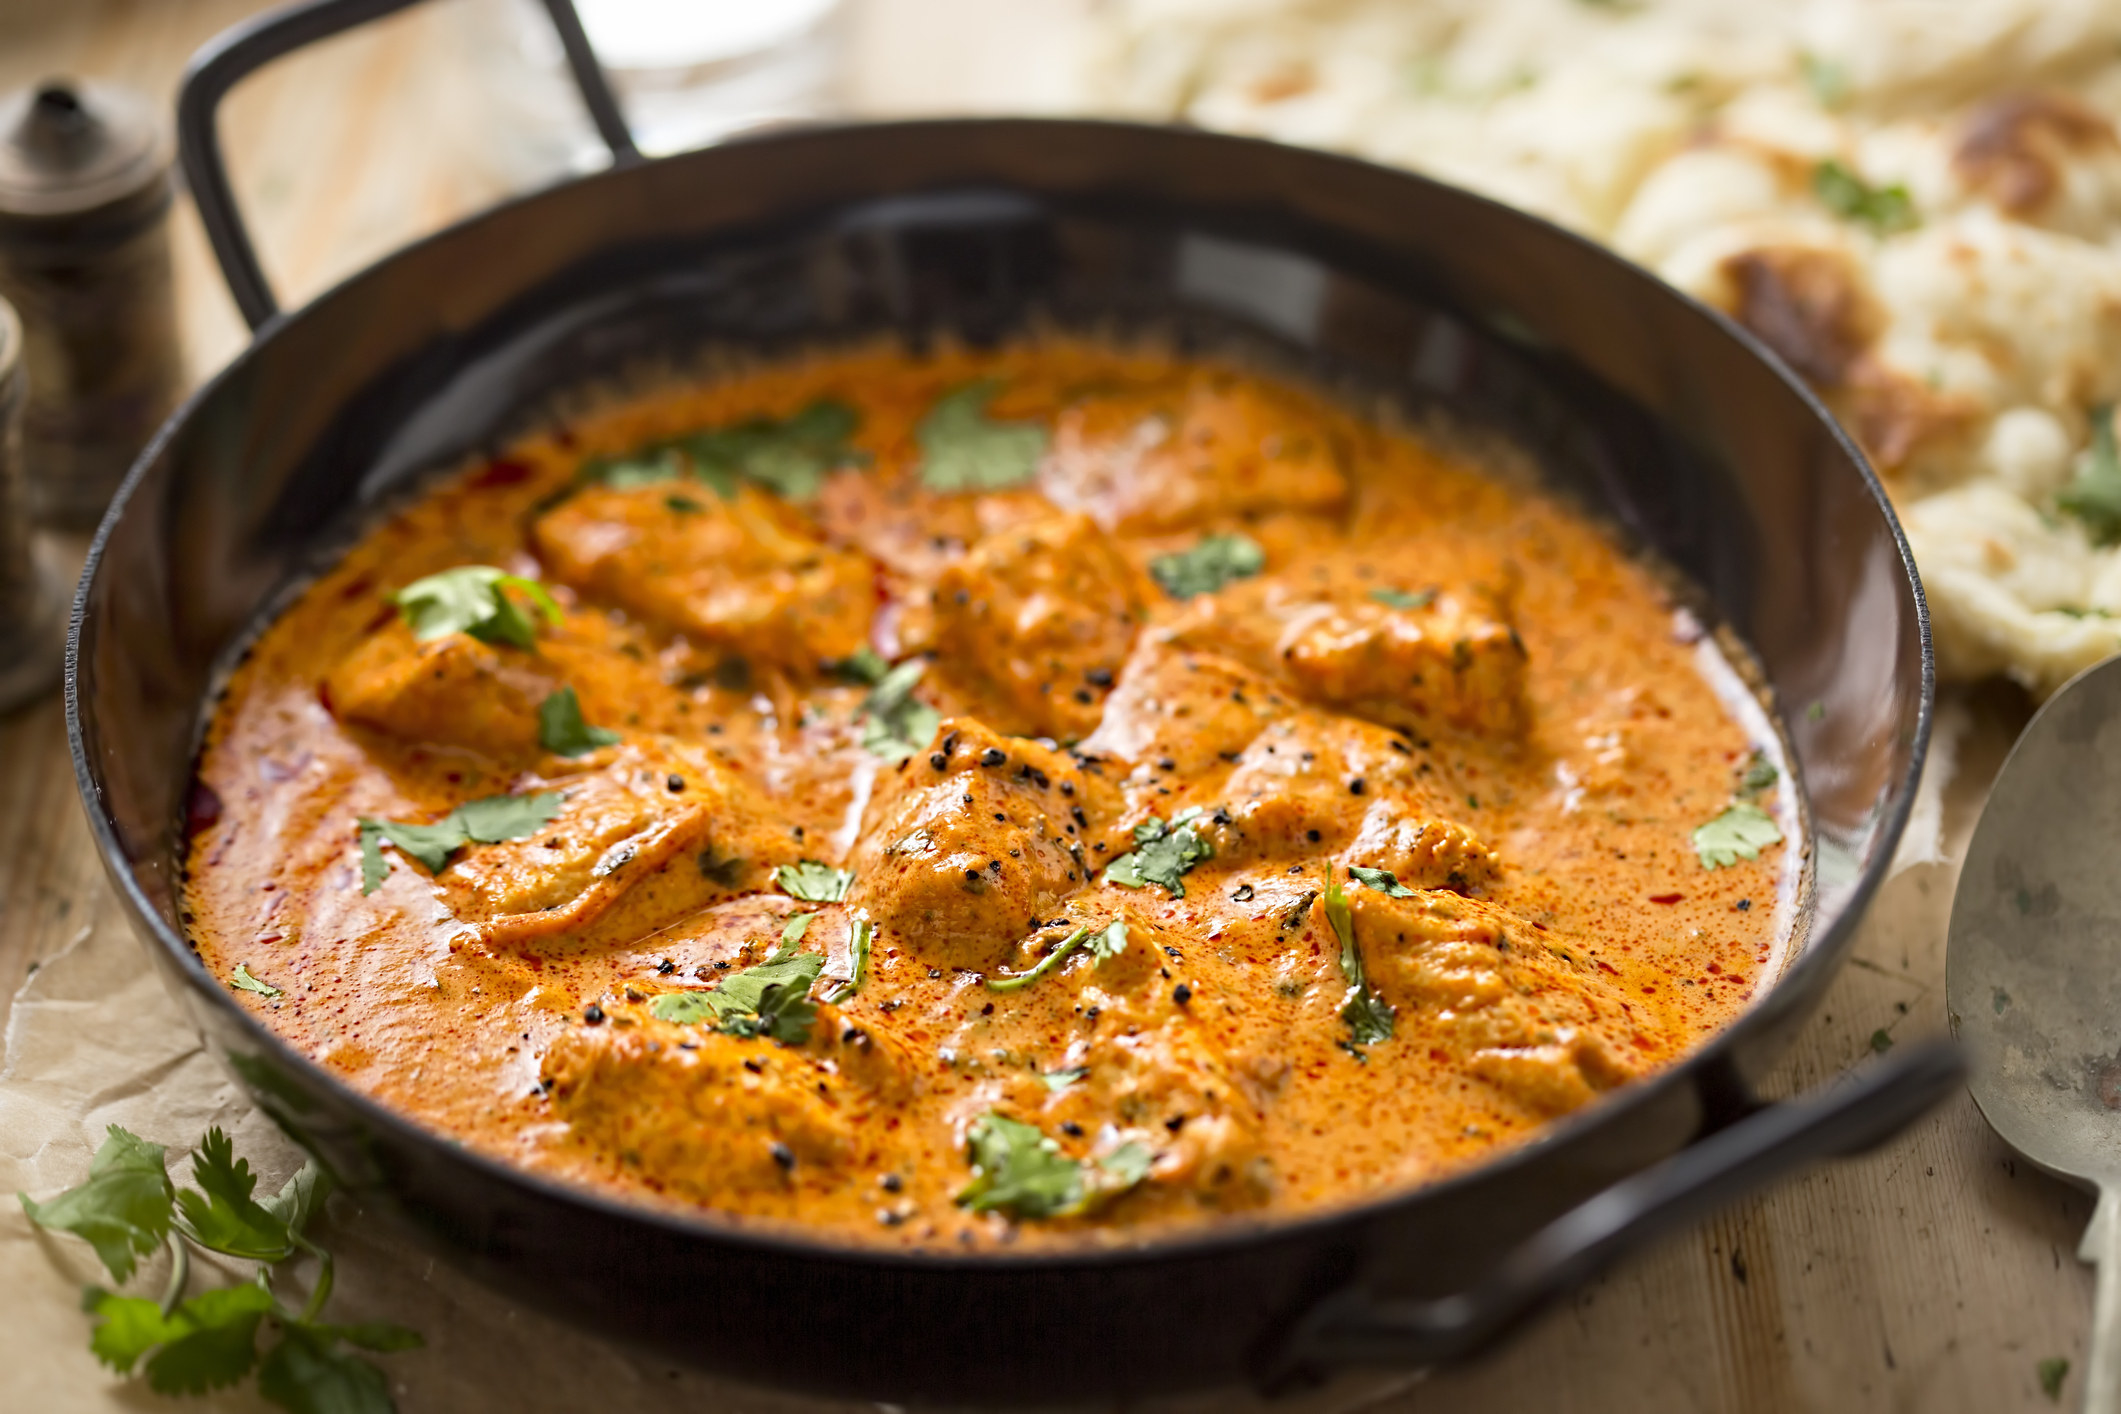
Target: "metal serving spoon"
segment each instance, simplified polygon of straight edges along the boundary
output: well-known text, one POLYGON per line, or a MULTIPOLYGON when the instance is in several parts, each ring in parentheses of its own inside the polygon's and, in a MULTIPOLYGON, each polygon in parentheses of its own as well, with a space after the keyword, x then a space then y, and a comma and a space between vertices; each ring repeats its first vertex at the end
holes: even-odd
POLYGON ((2043 706, 2022 734, 1996 780, 1971 842, 1955 895, 1948 933, 1947 1000, 1952 1028, 1967 1049, 1972 1097, 2001 1138, 2040 1168, 2097 1191, 2098 1202, 2077 1254, 2098 1269, 2082 1408, 2098 1414, 2121 1412, 2121 658, 2081 673, 2043 706))

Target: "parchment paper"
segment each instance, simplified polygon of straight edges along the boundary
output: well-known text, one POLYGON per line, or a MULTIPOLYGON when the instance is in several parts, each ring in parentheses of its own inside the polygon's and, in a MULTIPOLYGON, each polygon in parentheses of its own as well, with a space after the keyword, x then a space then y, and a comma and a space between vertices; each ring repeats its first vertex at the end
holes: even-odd
MULTIPOLYGON (((171 1147, 173 1178, 188 1180, 187 1152, 211 1124, 223 1126, 271 1190, 299 1166, 300 1153, 243 1095, 203 1046, 132 937, 117 924, 82 931, 65 951, 33 974, 13 1003, 0 1079, 0 1278, 12 1319, 0 1325, 0 1409, 58 1413, 159 1410, 198 1414, 272 1409, 246 1388, 178 1402, 104 1370, 87 1351, 90 1321, 77 1307, 82 1284, 108 1280, 84 1242, 35 1229, 11 1195, 19 1189, 41 1199, 81 1181, 109 1123, 171 1147)), ((339 1259, 331 1316, 340 1322, 389 1318, 422 1332, 425 1349, 375 1359, 388 1374, 402 1413, 544 1410, 659 1411, 734 1410, 803 1414, 877 1407, 828 1404, 718 1382, 642 1357, 515 1305, 423 1253, 411 1250, 340 1193, 316 1235, 339 1259)), ((1350 1414, 1406 1388, 1413 1380, 1371 1378, 1343 1383, 1275 1409, 1275 1414, 1350 1414)), ((1234 1392, 1160 1404, 1169 1413, 1260 1405, 1234 1392)), ((158 1294, 165 1268, 151 1262, 127 1290, 158 1294)))

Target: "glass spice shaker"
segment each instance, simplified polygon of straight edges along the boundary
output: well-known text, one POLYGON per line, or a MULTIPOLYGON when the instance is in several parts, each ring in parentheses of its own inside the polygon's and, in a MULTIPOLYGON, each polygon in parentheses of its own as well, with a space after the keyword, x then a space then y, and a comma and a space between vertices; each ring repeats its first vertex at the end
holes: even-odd
POLYGON ((64 624, 64 600, 58 576, 36 556, 22 458, 20 433, 25 400, 22 327, 12 307, 0 299, 0 713, 21 705, 55 685, 59 677, 64 624))
POLYGON ((167 219, 173 192, 167 143, 143 100, 109 86, 54 80, 0 97, 0 296, 14 302, 23 324, 30 394, 22 431, 32 513, 40 523, 59 529, 93 529, 129 466, 177 401, 184 383, 173 296, 167 219))

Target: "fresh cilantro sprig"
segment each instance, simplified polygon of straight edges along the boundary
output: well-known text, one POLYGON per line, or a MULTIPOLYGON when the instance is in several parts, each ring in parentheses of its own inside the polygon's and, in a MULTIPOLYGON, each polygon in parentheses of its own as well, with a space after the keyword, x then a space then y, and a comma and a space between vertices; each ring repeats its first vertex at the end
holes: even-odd
POLYGON ((1812 184, 1814 195, 1837 216, 1868 226, 1878 235, 1888 235, 1913 228, 1920 223, 1905 185, 1873 186, 1840 161, 1827 157, 1814 167, 1812 184))
POLYGON ((1373 601, 1394 609, 1415 610, 1427 607, 1437 599, 1437 590, 1425 589, 1418 591, 1407 591, 1394 588, 1378 588, 1370 591, 1368 597, 1373 601))
POLYGON ((1134 827, 1135 850, 1112 861, 1102 874, 1106 883, 1138 889, 1153 883, 1163 888, 1172 898, 1185 896, 1184 874, 1213 855, 1212 844, 1195 829, 1194 822, 1205 812, 1198 806, 1175 814, 1168 823, 1155 816, 1134 827))
POLYGON ((853 872, 828 865, 813 859, 804 859, 795 864, 780 866, 775 872, 776 883, 791 897, 807 902, 830 903, 843 901, 856 878, 853 872))
POLYGON ((940 712, 911 695, 926 667, 921 659, 911 659, 890 669, 877 681, 860 708, 862 723, 861 745, 864 749, 887 760, 898 761, 923 749, 932 739, 941 719, 940 712))
POLYGON ((802 915, 800 929, 792 919, 781 944, 766 961, 728 976, 713 990, 662 993, 650 1003, 650 1013, 658 1019, 680 1024, 714 1023, 717 1030, 742 1038, 766 1037, 793 1046, 805 1042, 816 1016, 816 1007, 807 993, 822 971, 823 955, 798 950, 798 942, 812 915, 802 915))
POLYGON ((374 893, 386 876, 389 867, 379 847, 386 839, 404 854, 419 861, 432 875, 443 869, 458 850, 471 843, 493 843, 528 838, 557 816, 564 793, 545 792, 525 795, 499 795, 467 802, 438 821, 426 825, 361 817, 358 822, 364 894, 374 893))
POLYGON ((858 917, 850 921, 848 938, 849 976, 835 987, 824 999, 827 1003, 840 1004, 857 993, 866 979, 874 930, 871 921, 865 917, 858 917))
POLYGON ((1360 1047, 1390 1040, 1394 1033, 1394 1010, 1370 989, 1360 950, 1355 940, 1351 912, 1345 893, 1337 880, 1329 880, 1324 899, 1324 907, 1329 922, 1340 944, 1340 966, 1349 988, 1340 1015, 1350 1028, 1350 1040, 1343 1044, 1361 1059, 1360 1047))
POLYGON ((95 1320, 89 1346, 99 1361, 120 1374, 141 1373, 156 1394, 194 1395, 235 1384, 255 1371, 261 1397, 296 1414, 391 1414, 395 1407, 381 1371, 345 1347, 388 1353, 421 1345, 418 1334, 391 1323, 331 1324, 320 1319, 333 1287, 333 1257, 305 1235, 328 1194, 330 1182, 312 1160, 273 1197, 256 1197, 256 1177, 219 1128, 210 1129, 191 1159, 195 1187, 177 1188, 168 1178, 165 1149, 112 1125, 84 1183, 41 1205, 19 1194, 24 1210, 38 1225, 87 1238, 115 1283, 130 1279, 139 1257, 166 1242, 172 1255, 170 1278, 161 1299, 123 1295, 92 1285, 84 1289, 82 1306, 95 1320), (192 1247, 260 1264, 252 1280, 186 1296, 192 1247), (317 1274, 300 1309, 290 1309, 274 1294, 274 1268, 302 1254, 317 1261, 317 1274), (261 1337, 276 1337, 261 1353, 261 1337))
POLYGON ((617 743, 622 739, 619 732, 590 725, 585 721, 576 691, 571 685, 559 689, 546 697, 539 707, 539 743, 542 749, 560 757, 572 759, 617 743))
POLYGON ((2121 449, 2117 449, 2112 405, 2102 404, 2091 411, 2091 443, 2078 461, 2072 481, 2057 493, 2058 508, 2080 520, 2095 545, 2106 546, 2121 540, 2121 449))
POLYGON ((535 645, 536 621, 506 591, 520 591, 549 622, 560 623, 563 613, 544 586, 535 580, 513 575, 492 566, 465 565, 419 579, 398 591, 392 598, 418 641, 426 642, 462 631, 486 643, 529 649, 535 645))
MULTIPOLYGON (((622 490, 679 479, 689 473, 713 488, 724 500, 733 499, 744 481, 760 485, 793 502, 815 498, 828 474, 841 467, 860 463, 862 455, 849 441, 860 422, 855 409, 832 399, 820 399, 784 419, 759 417, 649 443, 625 455, 591 460, 584 465, 579 477, 622 490)), ((702 509, 695 503, 671 509, 690 512, 702 509)))
POLYGON ((1000 1209, 1025 1220, 1075 1215, 1113 1198, 1147 1179, 1152 1155, 1138 1140, 1123 1144, 1092 1165, 1066 1157, 1055 1142, 1036 1127, 990 1110, 972 1125, 965 1136, 974 1178, 958 1195, 957 1202, 976 1214, 1000 1209))
POLYGON ((1734 865, 1741 859, 1756 859, 1762 849, 1780 842, 1783 837, 1773 818, 1754 801, 1741 799, 1734 802, 1717 816, 1693 830, 1690 838, 1703 866, 1710 869, 1734 865))
POLYGON ((1093 958, 1100 962, 1116 957, 1126 948, 1128 927, 1123 919, 1115 919, 1100 929, 1086 924, 1075 929, 1026 972, 986 979, 989 990, 1005 992, 1022 989, 1054 971, 1079 947, 1086 947, 1093 958))
POLYGON ((1149 563, 1149 572, 1172 598, 1185 599, 1218 591, 1238 579, 1256 576, 1266 566, 1263 548, 1247 536, 1232 533, 1206 536, 1189 550, 1155 557, 1149 563))
POLYGON ((1033 479, 1048 442, 1046 429, 1037 423, 995 421, 986 411, 1001 386, 993 380, 978 380, 939 397, 915 430, 922 456, 918 472, 925 487, 937 492, 992 491, 1024 484, 1033 479))

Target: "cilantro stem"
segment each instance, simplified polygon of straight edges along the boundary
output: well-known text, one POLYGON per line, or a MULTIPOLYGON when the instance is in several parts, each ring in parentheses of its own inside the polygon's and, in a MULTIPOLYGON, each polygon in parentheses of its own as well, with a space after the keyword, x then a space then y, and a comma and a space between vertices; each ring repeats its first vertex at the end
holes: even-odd
POLYGON ((171 1269, 160 1303, 162 1314, 166 1320, 182 1298, 189 1279, 189 1265, 188 1245, 173 1226, 166 1235, 166 1243, 171 1253, 171 1269))
POLYGON ((305 1303, 299 1319, 306 1324, 316 1320, 329 1298, 334 1284, 335 1272, 334 1260, 330 1252, 315 1245, 299 1234, 291 1234, 292 1241, 297 1248, 316 1258, 319 1264, 319 1271, 309 1297, 305 1303))
POLYGON ((1025 987, 1058 967, 1061 962, 1090 935, 1091 929, 1086 925, 1075 930, 1031 969, 1022 973, 987 979, 986 985, 991 991, 1011 991, 1025 987))

